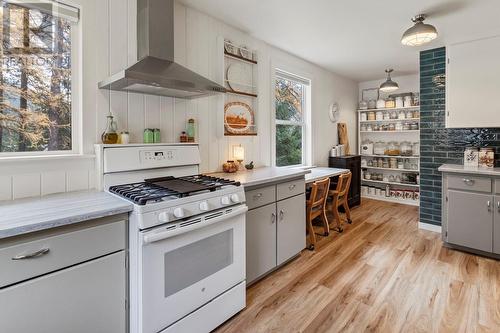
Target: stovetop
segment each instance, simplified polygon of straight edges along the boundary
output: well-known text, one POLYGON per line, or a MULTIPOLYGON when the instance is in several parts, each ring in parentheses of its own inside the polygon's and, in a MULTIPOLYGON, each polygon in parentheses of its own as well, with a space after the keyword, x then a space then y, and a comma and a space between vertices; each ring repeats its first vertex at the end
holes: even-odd
POLYGON ((166 201, 208 192, 213 192, 228 186, 240 186, 239 182, 234 181, 221 178, 204 175, 195 175, 176 178, 177 177, 165 177, 146 179, 142 182, 111 186, 109 189, 110 192, 118 195, 131 201, 136 204, 141 205, 163 201, 166 201))

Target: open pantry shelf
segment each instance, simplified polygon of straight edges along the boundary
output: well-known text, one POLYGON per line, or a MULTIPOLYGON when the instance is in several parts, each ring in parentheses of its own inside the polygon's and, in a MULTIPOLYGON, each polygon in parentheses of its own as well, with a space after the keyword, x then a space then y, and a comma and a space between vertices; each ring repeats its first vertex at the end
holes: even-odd
POLYGON ((394 171, 403 172, 408 172, 419 173, 419 169, 407 169, 391 168, 377 167, 363 166, 360 168, 365 169, 382 170, 394 171))
POLYGON ((410 187, 419 187, 419 185, 417 184, 412 184, 396 182, 386 181, 372 180, 362 179, 362 182, 366 182, 382 184, 386 184, 399 186, 410 187))
POLYGON ((400 131, 359 131, 359 133, 418 133, 421 131, 419 130, 404 130, 400 131))
POLYGON ((384 108, 366 109, 358 109, 358 112, 364 112, 383 111, 389 111, 408 110, 413 110, 418 109, 421 107, 419 106, 409 106, 407 107, 402 107, 396 108, 398 107, 390 108, 384 108))
POLYGON ((414 206, 419 206, 419 200, 407 199, 389 197, 373 195, 362 195, 362 198, 377 200, 394 203, 404 204, 414 206))
POLYGON ((407 118, 403 119, 393 119, 375 120, 361 120, 360 123, 390 123, 395 122, 414 121, 420 121, 420 118, 407 118))
POLYGON ((406 159, 418 159, 421 157, 419 156, 414 155, 410 156, 406 156, 396 155, 397 156, 389 155, 384 155, 366 154, 362 154, 361 157, 383 157, 391 158, 406 159))

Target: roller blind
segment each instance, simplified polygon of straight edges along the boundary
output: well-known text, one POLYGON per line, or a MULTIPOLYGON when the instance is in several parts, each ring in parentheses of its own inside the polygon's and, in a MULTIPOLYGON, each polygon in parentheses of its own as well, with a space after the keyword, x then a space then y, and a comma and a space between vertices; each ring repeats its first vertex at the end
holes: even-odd
POLYGON ((57 17, 60 17, 75 23, 79 21, 79 9, 75 7, 68 5, 58 1, 44 0, 4 0, 1 2, 5 3, 21 6, 26 8, 38 10, 43 13, 50 14, 57 17))

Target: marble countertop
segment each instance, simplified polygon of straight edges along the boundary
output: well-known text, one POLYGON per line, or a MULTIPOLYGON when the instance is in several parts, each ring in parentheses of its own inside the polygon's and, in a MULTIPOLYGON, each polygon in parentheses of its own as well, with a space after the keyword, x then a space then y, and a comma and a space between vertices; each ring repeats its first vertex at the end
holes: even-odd
POLYGON ((85 191, 83 192, 73 192, 51 195, 40 198, 23 199, 11 201, 7 201, 0 204, 0 239, 41 230, 72 224, 103 217, 115 215, 128 212, 133 209, 133 204, 105 192, 85 191))
POLYGON ((325 178, 330 177, 338 176, 344 173, 346 173, 350 171, 349 169, 333 168, 325 167, 315 167, 310 169, 311 173, 306 175, 305 177, 306 183, 311 183, 317 180, 320 180, 325 178))
POLYGON ((467 168, 463 166, 465 165, 451 164, 443 164, 437 169, 442 172, 455 173, 462 173, 479 175, 496 176, 500 176, 500 169, 499 167, 493 168, 467 168))
POLYGON ((303 176, 311 172, 309 168, 288 168, 266 167, 261 167, 251 170, 239 171, 235 173, 213 173, 209 175, 240 182, 243 185, 249 187, 256 186, 272 182, 277 182, 299 177, 303 176))

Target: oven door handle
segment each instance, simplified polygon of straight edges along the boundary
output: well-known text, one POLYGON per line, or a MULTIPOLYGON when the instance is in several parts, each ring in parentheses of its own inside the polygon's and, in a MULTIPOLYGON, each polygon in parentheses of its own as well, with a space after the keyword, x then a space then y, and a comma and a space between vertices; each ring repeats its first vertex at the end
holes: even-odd
POLYGON ((229 219, 235 216, 243 214, 248 211, 248 207, 245 205, 233 209, 231 212, 215 218, 201 222, 192 224, 184 227, 177 228, 172 230, 168 230, 156 232, 144 235, 143 238, 144 243, 147 244, 163 240, 169 238, 191 231, 203 228, 210 225, 229 219))

